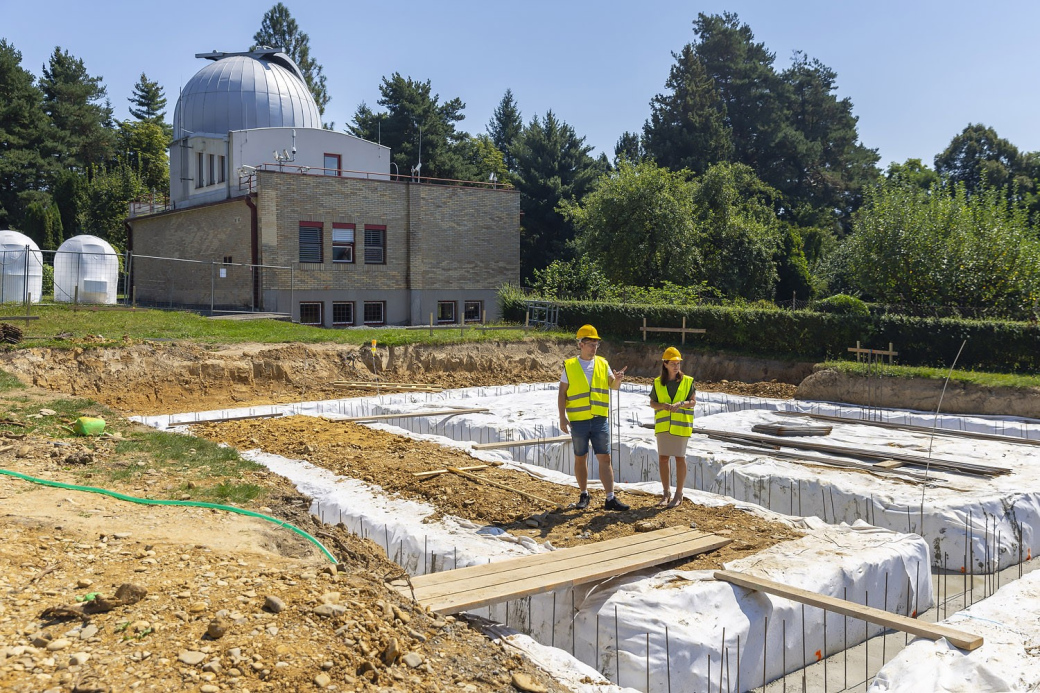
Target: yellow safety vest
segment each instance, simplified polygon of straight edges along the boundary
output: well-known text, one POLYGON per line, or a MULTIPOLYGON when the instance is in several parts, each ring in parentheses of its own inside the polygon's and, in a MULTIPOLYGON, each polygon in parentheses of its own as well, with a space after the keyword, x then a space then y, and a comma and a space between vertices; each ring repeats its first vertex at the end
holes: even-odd
MULTIPOLYGON (((675 436, 686 437, 691 436, 694 418, 693 409, 673 412, 665 410, 655 410, 655 434, 662 433, 670 433, 675 436)), ((660 377, 655 378, 654 386, 658 402, 665 404, 672 404, 686 401, 694 384, 694 380, 691 376, 683 375, 674 399, 669 397, 667 387, 662 384, 660 377)))
POLYGON ((609 395, 610 383, 608 373, 608 363, 604 358, 597 356, 594 359, 593 375, 591 385, 577 357, 565 360, 565 370, 568 382, 566 402, 566 412, 569 422, 589 420, 596 416, 607 417, 609 413, 609 395))

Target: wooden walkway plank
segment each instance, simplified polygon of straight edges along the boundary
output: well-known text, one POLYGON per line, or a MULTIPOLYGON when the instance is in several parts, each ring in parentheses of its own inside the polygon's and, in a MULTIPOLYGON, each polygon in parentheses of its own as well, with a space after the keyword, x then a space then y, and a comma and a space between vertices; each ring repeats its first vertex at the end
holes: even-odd
MULTIPOLYGON (((412 587, 415 600, 436 611, 453 613, 567 587, 588 583, 713 550, 729 544, 732 540, 683 527, 674 527, 661 530, 540 554, 421 576, 412 579, 412 587)), ((409 588, 401 588, 402 593, 409 595, 409 588)))
POLYGON ((691 541, 674 543, 667 547, 660 547, 653 551, 632 555, 630 561, 621 564, 616 560, 598 561, 547 574, 539 574, 505 584, 472 589, 430 600, 430 608, 436 611, 458 612, 558 589, 571 587, 608 578, 680 559, 694 554, 708 552, 729 544, 733 540, 711 535, 691 541))
POLYGON ((695 531, 683 526, 674 526, 653 532, 636 534, 604 541, 585 544, 579 546, 498 561, 441 572, 422 575, 412 578, 413 587, 437 584, 446 584, 474 579, 484 579, 499 574, 511 574, 517 570, 517 561, 524 561, 524 565, 543 566, 548 569, 569 557, 577 558, 595 555, 625 546, 636 546, 645 547, 646 544, 662 538, 671 539, 685 533, 695 531))
POLYGON ((744 573, 723 570, 714 572, 714 578, 749 589, 765 592, 840 614, 933 640, 944 638, 956 647, 970 651, 975 650, 983 644, 983 637, 942 625, 922 622, 918 620, 837 598, 823 595, 744 573))

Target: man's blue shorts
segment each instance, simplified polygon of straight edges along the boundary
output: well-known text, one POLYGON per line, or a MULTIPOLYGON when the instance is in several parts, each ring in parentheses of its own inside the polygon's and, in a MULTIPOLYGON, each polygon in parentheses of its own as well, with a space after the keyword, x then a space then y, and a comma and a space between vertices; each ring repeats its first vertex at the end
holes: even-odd
POLYGON ((589 451, 590 441, 594 454, 601 455, 609 454, 609 429, 607 417, 596 416, 589 420, 570 422, 571 434, 575 456, 580 457, 587 455, 589 451))

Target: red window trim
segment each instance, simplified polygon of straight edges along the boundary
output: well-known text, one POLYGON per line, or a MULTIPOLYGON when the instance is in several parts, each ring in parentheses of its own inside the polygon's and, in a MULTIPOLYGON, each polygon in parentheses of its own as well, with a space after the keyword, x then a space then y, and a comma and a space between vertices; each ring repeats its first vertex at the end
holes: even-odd
POLYGON ((323 153, 323 166, 325 175, 342 176, 342 155, 331 153, 323 153), (330 169, 324 166, 325 159, 329 157, 335 157, 337 164, 335 168, 335 173, 329 173, 330 169))

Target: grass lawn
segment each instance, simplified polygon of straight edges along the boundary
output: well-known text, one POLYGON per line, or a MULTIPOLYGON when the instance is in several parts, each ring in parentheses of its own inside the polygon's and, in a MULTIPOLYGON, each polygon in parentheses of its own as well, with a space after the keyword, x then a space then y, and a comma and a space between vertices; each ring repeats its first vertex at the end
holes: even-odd
MULTIPOLYGON (((126 338, 133 340, 163 339, 192 341, 205 344, 266 343, 313 343, 326 342, 362 345, 375 340, 384 347, 418 343, 437 344, 492 341, 521 341, 526 331, 518 329, 481 330, 477 329, 434 329, 432 333, 427 329, 375 328, 327 329, 273 320, 215 320, 190 312, 147 309, 113 310, 82 308, 75 310, 67 304, 57 305, 33 305, 30 312, 37 320, 9 320, 23 330, 25 341, 4 348, 53 347, 59 348, 71 346, 66 340, 57 336, 65 333, 77 340, 89 335, 100 338, 90 344, 94 346, 116 346, 126 338)), ((25 316, 24 307, 16 304, 0 306, 0 323, 7 316, 25 316)), ((548 337, 573 337, 569 332, 537 332, 548 337)), ((75 346, 86 346, 78 341, 75 346)), ((502 327, 498 324, 487 327, 502 327)))
MULTIPOLYGON (((1021 388, 1040 387, 1040 376, 1032 375, 1008 374, 974 371, 954 370, 950 378, 952 382, 962 382, 987 387, 1004 387, 1021 388)), ((948 369, 894 365, 886 365, 881 368, 884 378, 897 377, 944 380, 949 373, 948 369)), ((852 375, 877 375, 877 365, 868 370, 867 364, 853 361, 826 361, 819 366, 852 375)))

